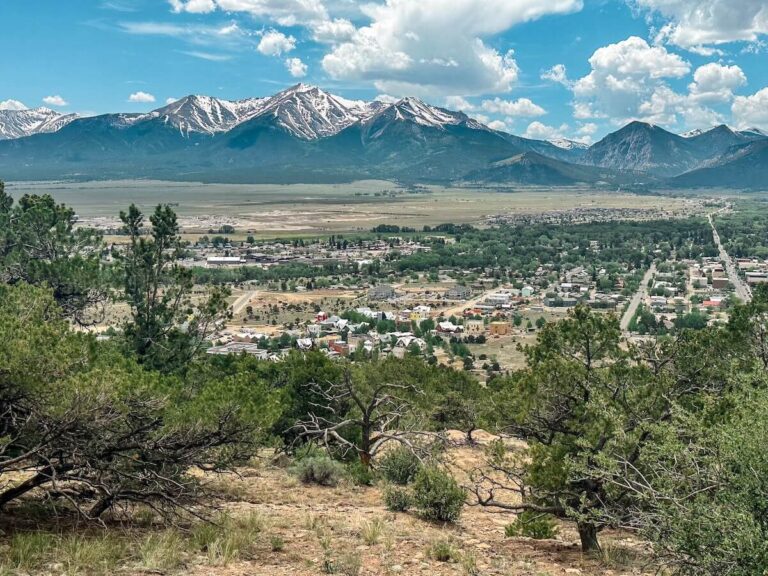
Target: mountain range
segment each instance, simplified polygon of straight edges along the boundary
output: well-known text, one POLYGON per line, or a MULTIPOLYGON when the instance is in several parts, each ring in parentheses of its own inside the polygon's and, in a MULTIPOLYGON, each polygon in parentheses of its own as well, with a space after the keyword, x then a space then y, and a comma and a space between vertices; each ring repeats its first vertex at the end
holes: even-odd
POLYGON ((679 135, 647 123, 633 122, 590 146, 562 139, 550 142, 530 139, 494 130, 463 113, 432 106, 412 97, 390 103, 348 100, 300 83, 271 97, 231 101, 205 96, 189 96, 146 114, 109 114, 82 118, 45 109, 0 111, 0 177, 7 180, 147 178, 246 183, 336 182, 370 178, 417 182, 561 185, 584 184, 612 186, 634 184, 685 187, 722 186, 744 188, 764 186, 768 136, 757 128, 738 132, 726 126, 679 135))

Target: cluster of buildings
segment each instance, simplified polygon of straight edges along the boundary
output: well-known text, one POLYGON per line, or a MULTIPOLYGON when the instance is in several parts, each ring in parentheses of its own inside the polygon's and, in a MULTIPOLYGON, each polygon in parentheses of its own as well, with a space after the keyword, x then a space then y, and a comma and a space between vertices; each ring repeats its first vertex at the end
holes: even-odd
POLYGON ((431 247, 409 239, 392 238, 390 239, 358 240, 353 242, 341 241, 332 244, 328 242, 268 242, 255 245, 245 242, 228 242, 215 244, 206 242, 189 246, 188 257, 181 263, 186 266, 226 267, 257 266, 266 268, 283 264, 303 264, 315 266, 321 266, 329 264, 348 264, 353 263, 360 267, 371 264, 377 260, 382 260, 395 250, 399 254, 405 256, 418 252, 429 252, 431 247))
POLYGON ((762 284, 768 284, 768 261, 756 259, 745 259, 738 259, 737 264, 739 269, 744 275, 746 281, 749 286, 754 286, 762 284))

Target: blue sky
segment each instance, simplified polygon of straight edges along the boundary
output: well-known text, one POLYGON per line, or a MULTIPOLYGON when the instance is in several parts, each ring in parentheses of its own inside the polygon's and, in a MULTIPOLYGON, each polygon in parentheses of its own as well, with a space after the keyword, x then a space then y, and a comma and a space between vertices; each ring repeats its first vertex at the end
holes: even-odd
POLYGON ((87 114, 151 110, 192 92, 230 99, 270 95, 301 80, 348 98, 385 99, 415 94, 436 105, 460 108, 497 128, 541 138, 566 137, 590 142, 636 118, 679 131, 726 123, 742 128, 754 126, 768 130, 768 4, 767 0, 298 0, 3 0, 0 4, 3 33, 0 37, 0 107, 48 106, 60 111, 87 114))

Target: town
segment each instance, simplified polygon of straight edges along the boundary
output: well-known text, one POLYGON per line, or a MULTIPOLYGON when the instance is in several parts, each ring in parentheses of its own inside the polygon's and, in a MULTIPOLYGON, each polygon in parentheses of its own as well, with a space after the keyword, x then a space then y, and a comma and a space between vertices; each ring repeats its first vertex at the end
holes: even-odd
MULTIPOLYGON (((729 309, 736 301, 748 299, 752 286, 768 282, 768 260, 755 257, 733 259, 712 239, 685 254, 663 239, 655 244, 638 237, 635 254, 616 255, 610 235, 601 241, 583 235, 569 250, 580 255, 568 265, 567 250, 551 261, 539 258, 534 265, 501 274, 500 268, 488 266, 458 267, 440 264, 428 270, 410 270, 409 263, 445 252, 456 252, 479 231, 469 226, 445 225, 418 231, 382 224, 366 234, 258 241, 249 236, 240 241, 229 238, 236 230, 227 226, 189 243, 177 263, 194 270, 200 282, 230 282, 233 287, 229 320, 211 336, 208 355, 246 354, 278 362, 294 350, 320 350, 331 358, 377 358, 415 356, 432 363, 473 372, 481 381, 521 366, 524 346, 535 342, 537 332, 547 323, 567 317, 567 312, 581 303, 596 311, 613 313, 622 318, 621 326, 630 338, 672 333, 680 329, 727 323, 729 309)), ((642 230, 643 223, 685 221, 707 212, 726 219, 734 214, 731 201, 697 201, 681 213, 657 219, 637 211, 599 211, 596 223, 589 220, 593 213, 559 211, 507 222, 492 218, 498 235, 510 234, 517 227, 537 227, 542 230, 552 226, 599 227, 602 236, 619 222, 631 221, 642 230)), ((697 224, 707 235, 714 222, 697 224)))

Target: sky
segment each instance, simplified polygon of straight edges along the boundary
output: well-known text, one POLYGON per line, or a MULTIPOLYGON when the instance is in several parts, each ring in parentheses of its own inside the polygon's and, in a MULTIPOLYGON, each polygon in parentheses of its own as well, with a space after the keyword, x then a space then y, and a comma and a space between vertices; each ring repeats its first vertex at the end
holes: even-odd
POLYGON ((461 110, 497 129, 541 139, 568 138, 589 143, 633 120, 647 121, 678 132, 726 123, 740 129, 755 127, 768 130, 768 0, 50 0, 0 0, 0 51, 0 109, 46 106, 61 112, 84 114, 149 111, 191 93, 231 99, 271 95, 301 81, 347 98, 392 100, 415 95, 434 105, 461 110))

